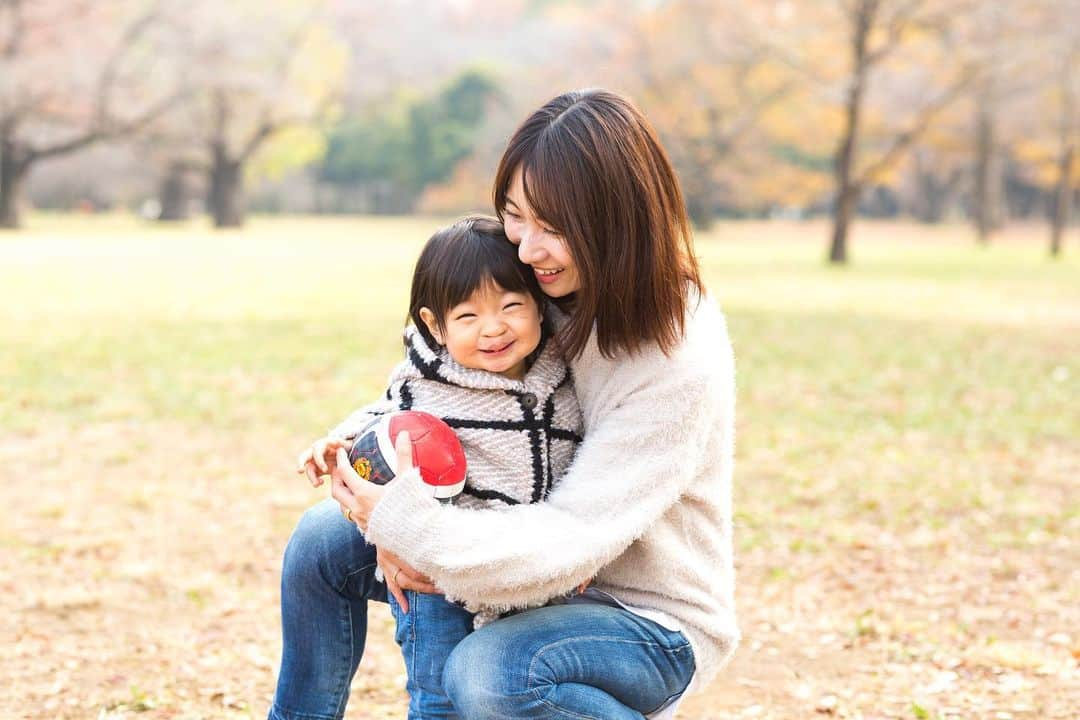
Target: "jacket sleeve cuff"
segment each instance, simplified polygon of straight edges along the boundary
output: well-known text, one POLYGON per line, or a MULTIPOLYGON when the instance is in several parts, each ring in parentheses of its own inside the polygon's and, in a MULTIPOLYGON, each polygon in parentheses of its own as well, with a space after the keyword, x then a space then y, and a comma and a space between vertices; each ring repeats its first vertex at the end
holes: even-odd
POLYGON ((418 569, 428 573, 423 566, 422 549, 432 538, 436 532, 436 518, 443 506, 424 488, 418 470, 414 469, 398 477, 386 486, 386 491, 369 516, 366 537, 370 542, 394 553, 418 569))

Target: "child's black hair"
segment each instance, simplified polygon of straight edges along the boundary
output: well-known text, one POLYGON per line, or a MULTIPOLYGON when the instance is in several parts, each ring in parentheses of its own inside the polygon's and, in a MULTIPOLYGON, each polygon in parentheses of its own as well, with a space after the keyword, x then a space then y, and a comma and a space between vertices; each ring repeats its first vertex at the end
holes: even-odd
POLYGON ((542 313, 545 297, 531 268, 518 260, 516 246, 510 243, 500 222, 494 218, 480 215, 466 217, 435 233, 425 245, 417 261, 413 276, 409 308, 410 319, 429 345, 435 347, 437 343, 420 316, 420 308, 427 307, 433 312, 440 327, 445 327, 446 316, 453 307, 467 300, 478 290, 491 283, 507 291, 531 294, 542 313))

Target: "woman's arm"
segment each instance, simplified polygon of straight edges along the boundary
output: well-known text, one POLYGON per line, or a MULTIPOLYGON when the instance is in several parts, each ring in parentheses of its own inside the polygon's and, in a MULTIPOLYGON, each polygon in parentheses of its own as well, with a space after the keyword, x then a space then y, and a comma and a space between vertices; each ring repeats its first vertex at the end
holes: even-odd
POLYGON ((574 589, 619 555, 673 505, 697 475, 703 463, 720 459, 703 456, 709 437, 729 426, 733 389, 733 369, 729 348, 727 357, 711 358, 711 365, 695 364, 659 374, 627 394, 589 431, 570 469, 544 503, 481 511, 442 506, 422 490, 417 472, 406 473, 389 485, 371 513, 367 527, 367 539, 395 553, 431 577, 444 592, 457 599, 512 606, 541 602, 574 589))

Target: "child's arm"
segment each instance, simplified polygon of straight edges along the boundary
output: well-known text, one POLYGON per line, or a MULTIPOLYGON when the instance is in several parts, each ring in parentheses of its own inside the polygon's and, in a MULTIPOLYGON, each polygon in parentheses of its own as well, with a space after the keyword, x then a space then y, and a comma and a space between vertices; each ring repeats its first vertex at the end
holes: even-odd
POLYGON ((323 482, 323 477, 329 474, 336 465, 336 454, 339 448, 349 450, 352 444, 352 440, 345 440, 331 436, 327 436, 315 442, 299 456, 297 473, 306 474, 313 487, 319 487, 323 482))
POLYGON ((391 398, 395 396, 394 386, 382 399, 354 411, 329 432, 327 436, 318 440, 299 455, 297 473, 306 474, 313 487, 319 487, 323 482, 323 477, 332 471, 336 463, 336 453, 339 448, 350 449, 357 434, 376 417, 392 412, 397 409, 397 405, 391 398))
POLYGON ((398 410, 397 404, 384 396, 384 398, 354 411, 328 433, 328 437, 350 442, 344 447, 350 447, 352 441, 362 429, 376 417, 398 410))

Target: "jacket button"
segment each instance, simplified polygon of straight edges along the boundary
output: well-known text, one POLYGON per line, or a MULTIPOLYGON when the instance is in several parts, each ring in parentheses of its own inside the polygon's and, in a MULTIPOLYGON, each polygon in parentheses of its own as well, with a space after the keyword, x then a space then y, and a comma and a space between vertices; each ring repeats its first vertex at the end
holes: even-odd
POLYGON ((521 398, 521 403, 524 408, 528 410, 534 410, 538 403, 537 395, 531 393, 525 393, 521 398))

